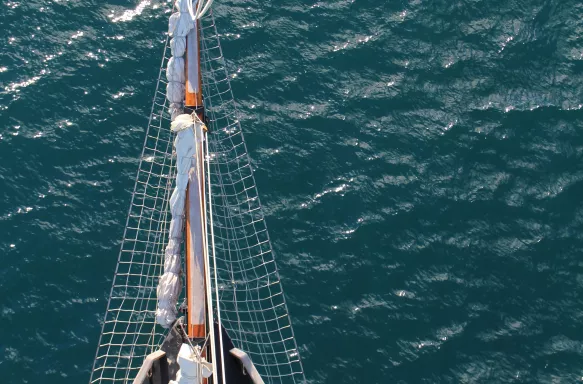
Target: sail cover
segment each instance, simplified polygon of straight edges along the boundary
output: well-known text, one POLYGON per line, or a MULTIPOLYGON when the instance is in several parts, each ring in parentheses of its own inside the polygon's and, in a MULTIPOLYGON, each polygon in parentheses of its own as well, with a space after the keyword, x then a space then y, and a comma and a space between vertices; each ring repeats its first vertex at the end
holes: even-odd
MULTIPOLYGON (((249 355, 265 383, 304 383, 305 379, 253 176, 230 85, 212 12, 208 12, 200 21, 202 87, 209 131, 207 136, 211 194, 207 198, 207 224, 213 223, 214 249, 209 249, 209 255, 216 258, 217 269, 212 271, 211 282, 216 277, 220 298, 219 307, 222 323, 235 346, 249 355)), ((147 355, 160 347, 168 331, 156 323, 157 287, 164 270, 164 256, 169 243, 171 220, 171 197, 176 185, 176 156, 172 153, 175 134, 171 132, 169 106, 166 96, 167 77, 165 71, 171 54, 170 41, 167 41, 159 78, 120 253, 90 380, 91 383, 131 383, 147 355)), ((183 283, 177 306, 184 302, 185 294, 183 283)), ((180 49, 178 41, 174 41, 174 49, 180 49)))

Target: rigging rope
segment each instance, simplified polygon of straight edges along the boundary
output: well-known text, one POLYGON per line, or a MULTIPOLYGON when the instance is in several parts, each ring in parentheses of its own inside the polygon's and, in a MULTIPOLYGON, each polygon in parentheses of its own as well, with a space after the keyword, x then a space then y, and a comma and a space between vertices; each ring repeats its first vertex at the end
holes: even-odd
POLYGON ((208 135, 205 129, 205 135, 207 138, 205 141, 207 160, 207 181, 209 200, 209 210, 212 254, 213 260, 214 275, 215 295, 217 314, 217 321, 218 327, 221 364, 222 383, 226 384, 225 366, 224 359, 224 349, 222 331, 222 327, 219 303, 219 291, 217 279, 218 271, 216 262, 213 218, 211 184, 210 163, 210 158, 208 146, 208 135))
MULTIPOLYGON (((203 252, 204 258, 205 281, 209 282, 205 287, 207 298, 208 307, 207 312, 208 320, 209 324, 208 329, 210 343, 212 363, 212 373, 213 377, 217 377, 216 352, 216 345, 214 337, 214 326, 212 294, 210 280, 211 282, 210 266, 209 261, 210 263, 207 244, 205 244, 203 252)), ((204 134, 201 125, 201 129, 196 131, 196 136, 201 135, 202 137, 196 137, 197 143, 200 139, 200 147, 201 153, 199 153, 199 146, 196 145, 195 161, 196 165, 195 170, 198 174, 198 178, 202 184, 204 181, 204 165, 200 163, 204 153, 203 141, 205 140, 204 134)), ((206 200, 201 198, 201 202, 202 207, 201 212, 206 212, 206 200)), ((198 123, 203 123, 194 112, 193 115, 198 119, 198 123)), ((203 225, 206 225, 206 220, 203 220, 203 225)))
POLYGON ((212 4, 214 0, 195 0, 196 4, 196 11, 194 10, 193 5, 193 1, 188 1, 188 10, 193 21, 199 19, 206 14, 208 10, 212 4))

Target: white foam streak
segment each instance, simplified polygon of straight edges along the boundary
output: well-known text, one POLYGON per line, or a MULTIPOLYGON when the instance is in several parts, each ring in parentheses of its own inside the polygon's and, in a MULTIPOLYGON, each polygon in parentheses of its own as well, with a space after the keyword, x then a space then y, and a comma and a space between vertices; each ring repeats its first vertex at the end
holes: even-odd
POLYGON ((110 17, 112 17, 112 21, 115 23, 120 22, 127 22, 142 14, 146 7, 151 4, 151 0, 142 0, 137 6, 134 10, 127 10, 121 15, 117 17, 113 17, 111 14, 110 17))

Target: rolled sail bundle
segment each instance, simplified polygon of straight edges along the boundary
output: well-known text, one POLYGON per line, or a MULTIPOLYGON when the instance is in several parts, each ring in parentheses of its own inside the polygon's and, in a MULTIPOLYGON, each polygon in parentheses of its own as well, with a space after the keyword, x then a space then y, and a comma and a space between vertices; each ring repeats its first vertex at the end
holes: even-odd
MULTIPOLYGON (((189 315, 189 334, 204 334, 204 300, 202 210, 195 202, 201 201, 202 177, 202 164, 196 164, 195 161, 202 162, 203 123, 199 119, 193 120, 192 116, 183 113, 185 104, 191 106, 188 102, 194 84, 198 93, 200 91, 198 81, 188 81, 187 74, 193 79, 199 79, 198 70, 198 37, 196 33, 196 23, 188 6, 196 7, 197 0, 176 0, 175 5, 176 12, 170 16, 168 31, 172 38, 169 43, 172 55, 166 67, 167 88, 166 92, 172 123, 171 130, 176 133, 175 146, 177 157, 177 170, 176 185, 170 201, 172 217, 170 227, 169 241, 165 251, 164 273, 159 281, 158 294, 157 322, 164 327, 169 328, 176 319, 176 306, 180 289, 180 246, 184 237, 185 218, 188 214, 186 240, 188 253, 186 263, 190 267, 187 287, 189 315), (196 70, 185 68, 188 60, 190 68, 195 64, 196 70), (192 208, 184 207, 190 199, 192 208), (190 57, 195 53, 195 58, 190 57)), ((196 106, 202 102, 193 104, 196 106)))
POLYGON ((156 314, 157 322, 165 328, 169 328, 175 320, 177 312, 176 307, 181 287, 180 276, 180 248, 184 235, 184 226, 186 195, 189 181, 189 174, 197 159, 197 145, 203 141, 202 124, 199 120, 195 121, 192 115, 182 114, 177 116, 171 125, 171 130, 177 134, 174 143, 176 155, 176 185, 170 199, 170 209, 172 217, 170 222, 169 239, 165 252, 164 273, 160 279, 157 291, 158 299, 158 306, 156 314))
POLYGON ((186 48, 186 37, 195 25, 188 10, 188 0, 178 0, 174 3, 178 11, 170 15, 168 32, 171 37, 170 46, 172 56, 168 62, 166 70, 166 74, 168 82, 166 95, 170 104, 169 111, 173 122, 178 115, 183 114, 183 106, 185 98, 185 69, 184 56, 186 48))

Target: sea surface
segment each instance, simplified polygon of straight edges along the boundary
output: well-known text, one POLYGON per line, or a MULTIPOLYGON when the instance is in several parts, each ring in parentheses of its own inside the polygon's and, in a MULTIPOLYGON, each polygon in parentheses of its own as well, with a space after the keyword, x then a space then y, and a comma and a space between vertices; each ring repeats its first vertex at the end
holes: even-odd
MULTIPOLYGON (((309 383, 574 383, 583 381, 583 5, 577 0, 401 1, 343 0, 215 0, 214 11, 259 189, 309 383)), ((115 267, 161 58, 170 2, 158 0, 0 0, 0 382, 80 384, 88 381, 115 267)))

